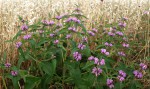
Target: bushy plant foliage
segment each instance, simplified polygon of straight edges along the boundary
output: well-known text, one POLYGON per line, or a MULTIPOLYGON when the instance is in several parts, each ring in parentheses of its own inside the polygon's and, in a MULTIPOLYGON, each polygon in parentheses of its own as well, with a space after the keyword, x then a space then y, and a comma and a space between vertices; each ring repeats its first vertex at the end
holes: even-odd
POLYGON ((81 10, 77 8, 70 14, 63 15, 59 15, 54 18, 41 20, 38 21, 32 25, 28 25, 28 21, 26 21, 19 17, 22 25, 19 27, 20 29, 16 35, 11 41, 16 42, 15 46, 18 51, 18 57, 17 64, 12 64, 4 61, 1 65, 3 69, 3 83, 8 86, 4 87, 18 89, 23 86, 26 89, 46 89, 53 88, 51 89, 60 88, 65 88, 86 89, 105 89, 109 88, 122 89, 133 89, 142 88, 142 84, 139 81, 146 73, 147 66, 146 63, 134 63, 133 59, 128 59, 132 50, 130 47, 130 42, 128 41, 128 37, 124 34, 124 30, 127 22, 127 18, 123 18, 118 22, 114 22, 112 25, 108 24, 104 27, 86 28, 84 24, 87 18, 81 14, 81 10))

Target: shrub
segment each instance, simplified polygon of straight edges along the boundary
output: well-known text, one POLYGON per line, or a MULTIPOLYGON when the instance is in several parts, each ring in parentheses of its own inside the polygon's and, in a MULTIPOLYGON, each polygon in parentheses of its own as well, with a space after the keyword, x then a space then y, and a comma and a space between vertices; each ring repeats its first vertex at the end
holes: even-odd
POLYGON ((142 88, 142 84, 138 80, 144 77, 144 73, 146 72, 147 67, 146 63, 141 63, 138 65, 129 59, 128 55, 130 55, 132 50, 130 47, 130 42, 128 38, 124 33, 124 30, 126 26, 127 19, 123 18, 119 22, 115 22, 112 24, 107 24, 103 30, 96 28, 88 29, 84 27, 84 22, 87 18, 80 13, 80 9, 77 9, 70 14, 57 16, 54 20, 40 20, 32 25, 28 25, 28 21, 23 20, 20 16, 19 18, 22 22, 22 26, 19 27, 20 31, 16 35, 11 41, 16 42, 15 46, 18 51, 18 57, 17 64, 6 63, 4 62, 0 65, 3 69, 3 83, 8 85, 8 88, 12 88, 19 89, 19 87, 23 87, 26 89, 31 89, 35 88, 39 89, 43 88, 44 89, 53 88, 51 89, 58 88, 66 88, 72 87, 76 89, 97 89, 116 88, 123 89, 121 88, 131 89, 142 88))

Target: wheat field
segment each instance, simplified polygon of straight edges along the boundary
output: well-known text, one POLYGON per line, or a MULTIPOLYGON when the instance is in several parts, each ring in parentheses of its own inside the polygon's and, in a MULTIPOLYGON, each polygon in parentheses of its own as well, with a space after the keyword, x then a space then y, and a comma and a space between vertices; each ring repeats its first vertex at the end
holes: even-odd
MULTIPOLYGON (((16 33, 19 29, 17 27, 19 24, 18 15, 19 15, 24 18, 24 19, 29 20, 29 24, 31 24, 37 20, 39 18, 46 18, 50 15, 48 15, 49 12, 51 16, 55 16, 56 15, 56 11, 62 14, 65 14, 71 11, 75 8, 78 4, 86 17, 89 18, 89 22, 97 22, 101 24, 103 22, 107 20, 110 23, 117 20, 122 17, 126 17, 129 19, 127 28, 128 27, 127 31, 132 31, 135 35, 138 31, 138 28, 140 24, 141 18, 142 14, 143 16, 144 11, 149 11, 150 9, 150 1, 148 0, 0 0, 0 56, 2 56, 4 52, 4 50, 6 51, 8 56, 7 59, 10 60, 15 60, 16 52, 14 48, 13 50, 14 44, 12 43, 7 43, 4 41, 11 39, 16 33)), ((89 23, 85 25, 90 28, 91 24, 92 23, 89 23)))

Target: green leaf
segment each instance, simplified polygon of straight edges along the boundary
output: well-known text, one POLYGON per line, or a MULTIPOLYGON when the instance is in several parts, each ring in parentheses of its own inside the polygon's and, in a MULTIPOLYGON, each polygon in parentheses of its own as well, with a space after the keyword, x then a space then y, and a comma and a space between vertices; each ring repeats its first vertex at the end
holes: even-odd
POLYGON ((121 87, 122 84, 120 82, 116 82, 118 83, 115 83, 115 85, 114 89, 122 89, 122 85, 121 87))
POLYGON ((31 45, 31 46, 34 50, 36 46, 36 43, 34 39, 30 39, 29 41, 31 45))
POLYGON ((18 15, 19 20, 22 21, 22 17, 18 15))
POLYGON ((93 61, 87 61, 86 65, 81 69, 86 69, 91 66, 95 64, 94 63, 93 61))
POLYGON ((19 82, 18 84, 19 79, 17 77, 13 77, 12 80, 13 85, 14 89, 20 89, 19 86, 19 82))
POLYGON ((41 87, 44 89, 49 89, 48 83, 49 84, 51 82, 52 78, 53 77, 47 74, 45 74, 42 78, 41 87))
POLYGON ((33 76, 29 75, 25 78, 25 89, 32 89, 40 83, 41 79, 38 77, 33 76))
POLYGON ((54 59, 50 62, 48 61, 44 61, 40 62, 39 66, 40 66, 45 73, 51 76, 55 73, 56 69, 56 59, 54 59))

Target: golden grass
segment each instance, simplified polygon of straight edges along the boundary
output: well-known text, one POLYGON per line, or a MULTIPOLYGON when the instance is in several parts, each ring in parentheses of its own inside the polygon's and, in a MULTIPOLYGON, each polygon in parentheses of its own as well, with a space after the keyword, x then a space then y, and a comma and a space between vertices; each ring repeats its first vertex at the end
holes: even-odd
MULTIPOLYGON (((84 14, 88 17, 90 22, 95 21, 99 22, 101 24, 105 24, 106 19, 109 23, 110 23, 117 20, 122 17, 128 17, 129 19, 127 27, 128 27, 127 31, 132 31, 135 35, 138 31, 138 27, 140 26, 141 16, 146 9, 147 11, 150 5, 150 4, 149 0, 142 0, 144 1, 138 0, 104 0, 104 2, 101 2, 101 0, 0 0, 0 55, 1 57, 5 49, 8 55, 7 59, 10 60, 15 60, 16 54, 15 56, 16 52, 13 48, 14 47, 13 44, 7 43, 4 41, 11 39, 16 33, 19 29, 17 29, 17 25, 18 26, 20 22, 18 20, 18 15, 22 16, 24 19, 29 20, 30 25, 31 24, 39 18, 43 18, 48 17, 48 15, 49 11, 51 16, 55 16, 56 15, 56 11, 60 12, 61 14, 66 13, 71 11, 76 7, 75 4, 80 5, 80 7, 84 14)), ((89 28, 91 28, 91 23, 87 23, 86 26, 89 28)))

